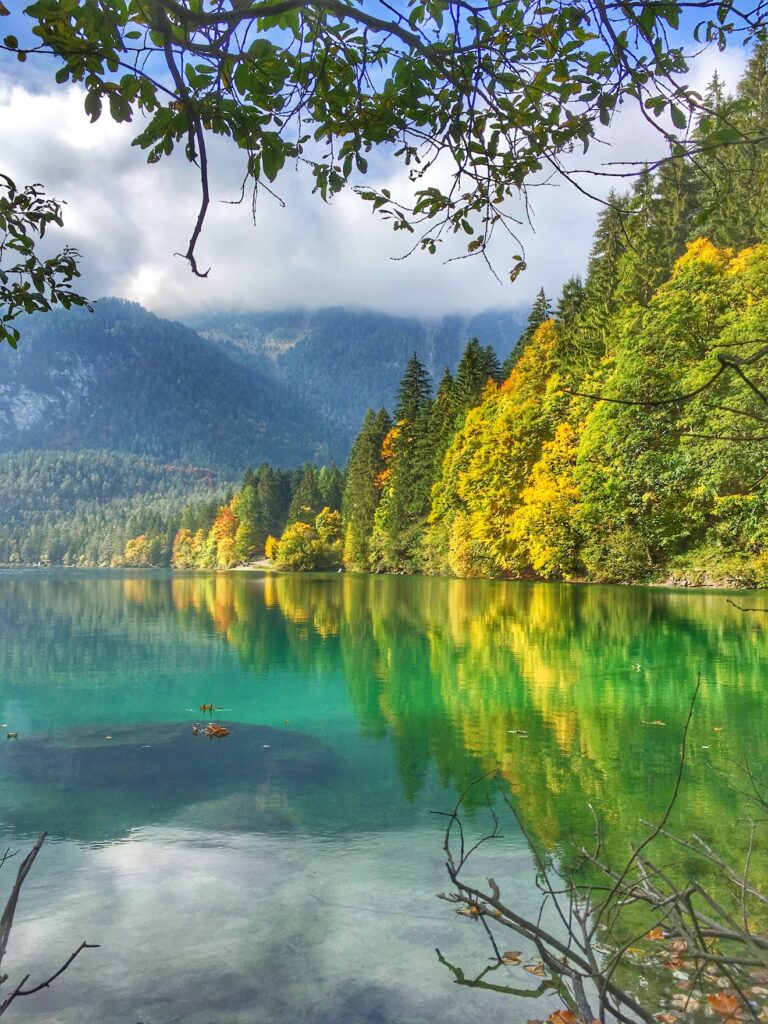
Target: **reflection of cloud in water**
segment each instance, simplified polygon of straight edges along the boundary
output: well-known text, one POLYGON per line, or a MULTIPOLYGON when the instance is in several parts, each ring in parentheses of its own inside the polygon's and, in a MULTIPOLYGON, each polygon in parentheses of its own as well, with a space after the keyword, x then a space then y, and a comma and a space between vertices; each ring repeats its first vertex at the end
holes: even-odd
MULTIPOLYGON (((143 723, 109 727, 87 727, 26 738, 3 749, 4 766, 22 780, 25 788, 50 804, 45 826, 51 834, 82 839, 111 838, 143 825, 174 820, 194 827, 234 831, 284 831, 292 829, 289 793, 331 783, 342 759, 311 734, 242 723, 228 723, 232 733, 222 740, 193 735, 188 723, 143 723)), ((21 828, 26 827, 26 798, 6 809, 6 818, 21 828)))
MULTIPOLYGON (((134 839, 99 848, 77 848, 68 843, 44 848, 46 869, 26 894, 17 930, 13 933, 13 969, 57 965, 62 953, 86 938, 101 943, 101 949, 89 952, 51 990, 20 1004, 15 1019, 24 1024, 104 1024, 114 1022, 154 1024, 361 1024, 365 1022, 458 1024, 472 1018, 508 1024, 533 1016, 533 1006, 454 985, 435 957, 435 945, 470 969, 485 967, 488 950, 474 923, 457 917, 433 896, 446 883, 433 822, 428 829, 384 833, 347 842, 242 835, 214 838, 206 833, 152 828, 136 832, 134 839)), ((533 887, 526 853, 505 848, 494 855, 496 870, 512 870, 533 887)))

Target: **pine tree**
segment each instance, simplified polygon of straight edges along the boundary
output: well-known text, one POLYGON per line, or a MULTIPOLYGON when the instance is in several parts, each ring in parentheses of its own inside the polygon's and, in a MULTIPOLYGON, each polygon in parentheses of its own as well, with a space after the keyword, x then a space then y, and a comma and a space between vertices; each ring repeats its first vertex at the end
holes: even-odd
POLYGON ((564 284, 555 311, 555 315, 561 332, 566 332, 572 328, 583 310, 585 298, 585 287, 579 274, 567 279, 564 284))
POLYGON ((296 482, 288 512, 287 525, 291 525, 296 522, 311 524, 323 507, 323 500, 319 485, 319 477, 317 467, 311 463, 307 463, 297 471, 296 482))
POLYGON ((403 377, 399 385, 394 413, 395 422, 407 421, 411 424, 415 423, 429 402, 431 395, 431 382, 427 371, 414 352, 408 363, 403 377))
POLYGON ((627 247, 627 234, 628 198, 612 190, 598 219, 585 282, 583 310, 571 332, 571 344, 574 363, 585 369, 602 356, 605 350, 608 333, 617 308, 616 293, 619 283, 621 259, 627 247))
POLYGON ((280 536, 286 524, 291 499, 290 482, 290 475, 284 471, 277 470, 268 464, 264 463, 259 468, 256 475, 256 493, 258 502, 264 517, 264 529, 266 535, 280 536))
POLYGON ((661 254, 654 228, 654 180, 649 168, 645 166, 637 177, 627 204, 627 212, 624 225, 625 247, 619 261, 615 300, 620 307, 625 308, 636 303, 645 306, 663 277, 663 269, 659 264, 661 254))
POLYGON ((435 467, 433 436, 431 429, 431 383, 428 373, 415 354, 409 361, 398 391, 394 428, 390 431, 385 485, 376 515, 375 544, 378 555, 378 568, 394 571, 414 571, 419 567, 420 542, 430 507, 430 499, 435 467))
POLYGON ((487 356, 485 351, 481 346, 477 338, 472 338, 467 344, 457 367, 455 378, 453 382, 452 390, 454 409, 454 417, 458 424, 462 423, 467 411, 479 402, 489 377, 487 356))
POLYGON ((695 162, 698 209, 695 234, 708 238, 718 246, 731 246, 738 249, 753 243, 760 238, 759 222, 764 222, 759 200, 764 189, 764 159, 762 146, 723 146, 718 141, 722 133, 764 133, 765 121, 761 123, 759 115, 746 110, 752 98, 760 105, 761 75, 764 71, 764 54, 756 50, 757 57, 750 65, 740 87, 738 101, 726 94, 722 80, 715 72, 705 93, 703 106, 707 112, 699 120, 696 134, 702 150, 695 162))
POLYGON ((344 476, 334 462, 330 466, 323 466, 319 473, 318 482, 323 504, 332 510, 341 510, 344 487, 344 476))
POLYGON ((442 376, 431 411, 431 422, 430 426, 433 442, 435 461, 435 478, 439 473, 444 455, 448 448, 455 432, 457 419, 454 389, 454 380, 447 366, 442 376))
POLYGON ((255 484, 255 475, 250 471, 244 479, 248 481, 235 496, 232 503, 232 508, 238 520, 237 530, 235 536, 235 555, 238 562, 247 562, 262 552, 266 534, 264 511, 258 499, 255 484))
POLYGON ((381 487, 380 476, 384 469, 384 461, 381 454, 382 445, 392 426, 387 410, 381 409, 377 414, 368 409, 359 434, 352 447, 346 469, 346 481, 343 494, 342 509, 345 535, 344 542, 344 565, 356 571, 368 571, 371 567, 371 539, 374 527, 374 516, 379 502, 381 487))
POLYGON ((520 358, 525 348, 532 338, 538 327, 552 316, 552 311, 550 301, 546 296, 544 289, 540 288, 535 299, 524 330, 510 354, 502 365, 502 374, 504 378, 508 377, 520 358))

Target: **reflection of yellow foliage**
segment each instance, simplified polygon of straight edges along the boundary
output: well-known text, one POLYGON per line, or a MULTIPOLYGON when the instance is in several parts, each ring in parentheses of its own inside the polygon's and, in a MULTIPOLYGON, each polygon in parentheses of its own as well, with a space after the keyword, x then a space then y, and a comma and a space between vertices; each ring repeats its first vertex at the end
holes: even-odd
POLYGON ((622 857, 629 841, 638 840, 637 821, 661 813, 669 796, 668 780, 679 760, 680 724, 695 681, 684 666, 699 666, 705 679, 692 727, 690 757, 677 811, 689 829, 715 836, 733 820, 733 791, 728 779, 710 771, 709 759, 719 754, 724 771, 744 747, 763 759, 768 712, 764 699, 764 656, 768 617, 745 616, 717 594, 428 578, 266 576, 258 587, 244 574, 177 576, 170 583, 134 578, 123 582, 125 597, 149 609, 170 599, 182 621, 193 613, 227 639, 243 663, 262 671, 289 658, 302 678, 326 678, 343 670, 350 702, 365 736, 390 736, 405 793, 415 794, 433 769, 444 785, 460 790, 484 772, 499 770, 527 826, 548 848, 574 836, 587 842, 593 826, 587 807, 591 803, 605 825, 607 846, 622 857), (754 713, 737 723, 732 712, 735 690, 754 713), (650 729, 642 723, 665 720, 669 728, 650 729), (702 755, 699 744, 714 745, 702 755))

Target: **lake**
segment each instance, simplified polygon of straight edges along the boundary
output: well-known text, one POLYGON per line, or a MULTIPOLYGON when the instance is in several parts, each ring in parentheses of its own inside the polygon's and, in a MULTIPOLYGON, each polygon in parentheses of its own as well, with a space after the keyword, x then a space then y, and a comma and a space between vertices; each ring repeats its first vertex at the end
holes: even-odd
MULTIPOLYGON (((592 807, 603 824, 606 846, 618 856, 645 833, 639 819, 659 817, 669 799, 678 765, 681 732, 699 672, 703 681, 690 732, 685 780, 672 820, 682 829, 733 846, 740 818, 733 791, 744 777, 744 759, 760 774, 768 762, 768 703, 765 698, 768 616, 733 607, 768 608, 768 595, 393 577, 72 571, 4 571, 0 576, 0 803, 4 847, 26 849, 43 829, 49 837, 25 885, 4 969, 40 980, 84 940, 94 943, 50 989, 13 1005, 9 1020, 87 1024, 404 1022, 526 1021, 558 1006, 460 986, 435 951, 470 974, 488 965, 489 949, 480 927, 435 896, 448 887, 442 847, 445 817, 464 788, 487 773, 497 773, 470 791, 465 808, 468 832, 479 837, 489 828, 489 801, 499 812, 504 837, 485 845, 475 861, 478 879, 492 873, 515 908, 534 915, 539 903, 529 847, 503 800, 509 797, 535 841, 561 859, 593 835, 592 807), (215 741, 192 733, 208 702, 231 735, 215 741)), ((494 982, 535 991, 538 980, 511 966, 494 982)), ((14 861, 0 873, 7 892, 14 861)), ((511 935, 502 948, 522 948, 511 935)))

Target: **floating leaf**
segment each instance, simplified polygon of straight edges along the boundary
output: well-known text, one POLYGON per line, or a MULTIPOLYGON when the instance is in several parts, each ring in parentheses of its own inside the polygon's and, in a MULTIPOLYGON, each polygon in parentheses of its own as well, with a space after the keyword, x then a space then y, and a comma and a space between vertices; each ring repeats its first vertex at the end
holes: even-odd
POLYGON ((643 724, 654 726, 666 726, 666 723, 660 720, 642 720, 643 724))
POLYGON ((549 1024, 577 1024, 581 1019, 569 1009, 561 1009, 553 1012, 548 1018, 549 1024))
POLYGON ((677 1018, 675 1014, 669 1013, 662 1013, 655 1015, 655 1019, 663 1024, 676 1024, 677 1018))
POLYGON ((659 941, 665 939, 665 933, 663 929, 658 926, 650 931, 645 935, 645 938, 652 941, 659 941))
POLYGON ((509 965, 516 965, 521 962, 522 954, 520 951, 506 951, 502 954, 501 959, 502 963, 509 965))
POLYGON ((649 955, 647 951, 643 948, 634 946, 629 946, 631 947, 627 947, 626 953, 635 958, 644 959, 649 955))
POLYGON ((672 995, 672 1006, 676 1009, 684 1011, 693 1012, 697 1011, 700 1007, 699 1001, 690 996, 683 993, 672 995))
POLYGON ((709 1005, 715 1013, 725 1017, 739 1019, 743 1008, 740 1000, 737 995, 723 991, 707 995, 707 1000, 709 1005))
POLYGON ((537 977, 544 977, 546 972, 543 964, 528 964, 530 965, 525 965, 524 969, 531 974, 537 977))

